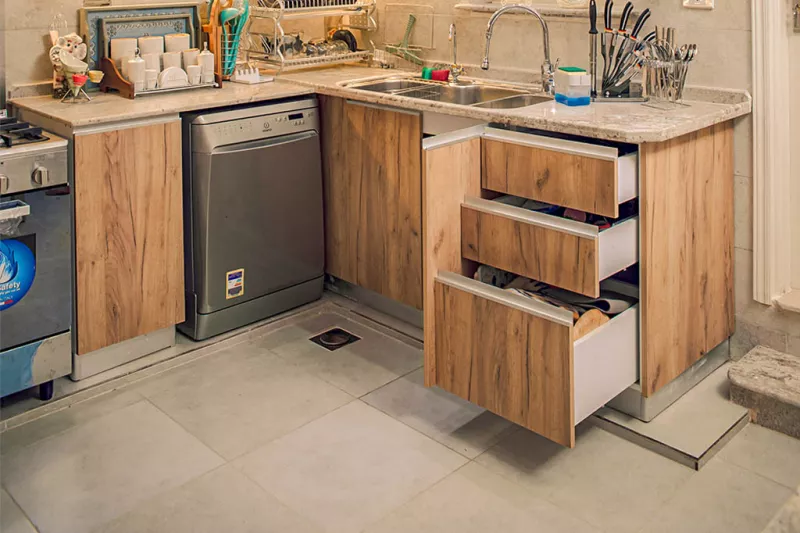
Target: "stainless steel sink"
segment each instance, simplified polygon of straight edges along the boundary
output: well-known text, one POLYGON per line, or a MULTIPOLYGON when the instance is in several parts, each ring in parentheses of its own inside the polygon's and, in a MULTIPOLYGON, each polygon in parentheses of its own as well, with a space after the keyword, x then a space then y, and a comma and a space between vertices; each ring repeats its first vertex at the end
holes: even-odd
POLYGON ((543 95, 523 94, 480 103, 474 105, 474 107, 496 109, 511 109, 529 106, 545 102, 552 101, 551 97, 543 95))
POLYGON ((523 89, 512 88, 478 83, 474 84, 454 85, 433 81, 402 78, 388 78, 390 79, 377 80, 347 84, 351 88, 412 98, 436 101, 461 105, 488 108, 514 108, 532 105, 551 100, 549 96, 535 95, 523 89))
POLYGON ((423 87, 427 84, 423 82, 419 82, 409 79, 387 79, 382 81, 365 82, 348 85, 350 87, 368 91, 386 93, 394 93, 417 87, 423 87))

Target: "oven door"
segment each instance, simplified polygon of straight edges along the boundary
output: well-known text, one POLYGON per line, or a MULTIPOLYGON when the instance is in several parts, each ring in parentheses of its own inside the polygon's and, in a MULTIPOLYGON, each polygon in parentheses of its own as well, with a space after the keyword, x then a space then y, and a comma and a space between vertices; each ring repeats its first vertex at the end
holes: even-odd
POLYGON ((0 352, 5 350, 65 332, 70 329, 72 280, 71 269, 71 206, 68 186, 58 187, 0 197, 0 352))

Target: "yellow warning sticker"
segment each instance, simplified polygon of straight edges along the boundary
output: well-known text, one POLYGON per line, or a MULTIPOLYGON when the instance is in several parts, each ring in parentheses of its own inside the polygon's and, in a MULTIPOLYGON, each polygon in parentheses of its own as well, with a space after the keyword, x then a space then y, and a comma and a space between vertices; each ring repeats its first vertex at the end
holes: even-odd
POLYGON ((244 294, 244 269, 237 269, 226 273, 226 299, 231 299, 243 296, 244 294))

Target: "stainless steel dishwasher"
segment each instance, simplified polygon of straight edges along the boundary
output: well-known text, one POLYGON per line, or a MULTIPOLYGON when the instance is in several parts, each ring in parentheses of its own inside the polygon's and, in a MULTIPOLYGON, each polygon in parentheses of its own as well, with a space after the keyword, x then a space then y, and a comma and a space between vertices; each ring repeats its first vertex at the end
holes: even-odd
POLYGON ((317 102, 314 97, 294 101, 185 115, 183 119, 186 320, 178 329, 196 340, 204 339, 271 316, 320 298, 323 290, 324 260, 323 195, 317 102))

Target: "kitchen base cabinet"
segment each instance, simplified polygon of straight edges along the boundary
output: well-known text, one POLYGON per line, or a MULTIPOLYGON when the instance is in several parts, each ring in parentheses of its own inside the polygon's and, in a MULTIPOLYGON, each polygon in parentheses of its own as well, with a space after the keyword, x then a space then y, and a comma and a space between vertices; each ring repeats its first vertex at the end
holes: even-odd
POLYGON ((527 137, 517 132, 507 136, 493 128, 476 128, 426 139, 423 144, 425 244, 425 384, 438 386, 563 445, 574 447, 575 425, 639 381, 644 398, 658 392, 733 333, 732 222, 732 124, 720 124, 667 142, 611 151, 527 137), (472 279, 481 263, 592 297, 605 287, 639 302, 575 341, 572 312, 472 279), (575 168, 591 169, 587 179, 610 184, 600 203, 591 204, 590 198, 562 198, 563 205, 595 205, 588 212, 598 214, 619 212, 619 204, 639 195, 639 214, 600 232, 588 225, 491 201, 501 191, 540 201, 575 189, 575 168), (639 287, 607 277, 624 268, 639 265, 639 287), (496 158, 499 152, 508 165, 507 182, 500 179, 496 158), (530 162, 531 181, 526 184, 524 160, 530 162), (607 163, 588 165, 587 158, 603 158, 607 163), (564 167, 566 187, 559 186, 564 167))
POLYGON ((83 354, 174 325, 184 320, 181 128, 179 120, 167 122, 74 134, 74 167, 77 355, 83 354))
POLYGON ((421 114, 320 96, 325 202, 326 248, 326 273, 416 308, 422 308, 422 235, 421 150, 422 135, 421 114))

